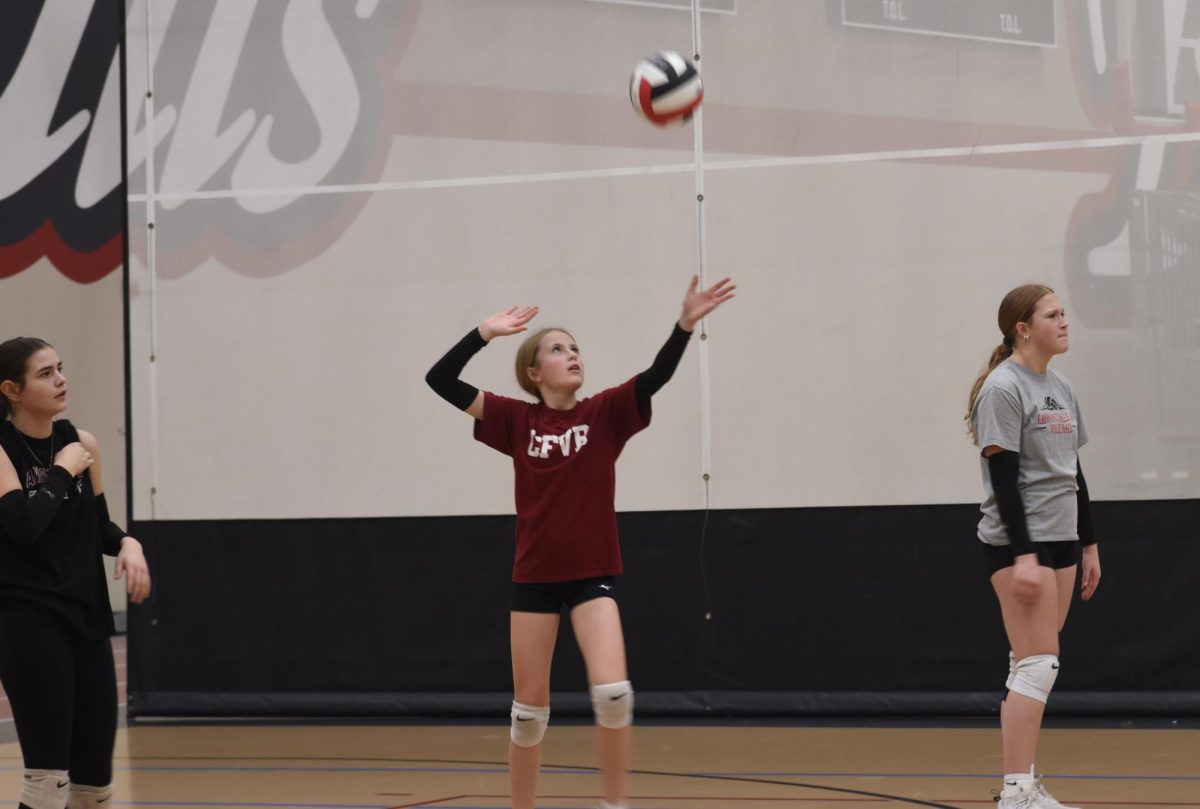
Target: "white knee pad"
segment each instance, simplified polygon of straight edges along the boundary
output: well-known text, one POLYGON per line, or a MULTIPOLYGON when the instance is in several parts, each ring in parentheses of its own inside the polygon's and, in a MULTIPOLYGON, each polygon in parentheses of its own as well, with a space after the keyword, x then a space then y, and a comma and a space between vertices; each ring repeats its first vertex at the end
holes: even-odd
POLYGON ((512 742, 521 747, 534 747, 541 743, 548 725, 550 707, 533 707, 514 701, 511 710, 511 735, 512 742))
POLYGON ((21 803, 33 809, 65 809, 68 800, 69 778, 66 770, 49 770, 25 769, 20 798, 21 803))
POLYGON ((590 691, 596 723, 604 728, 619 729, 630 725, 633 719, 634 697, 631 681, 619 682, 594 686, 590 691))
POLYGON ((1008 675, 1006 681, 1005 688, 1011 690, 1012 688, 1016 667, 1016 662, 1014 653, 1011 650, 1008 654, 1008 675))
POLYGON ((1059 658, 1055 655, 1044 654, 1031 656, 1017 661, 1013 673, 1009 679, 1009 690, 1040 702, 1045 703, 1053 687, 1059 672, 1059 658))
POLYGON ((67 809, 109 809, 113 792, 111 785, 100 787, 72 783, 70 785, 67 809))

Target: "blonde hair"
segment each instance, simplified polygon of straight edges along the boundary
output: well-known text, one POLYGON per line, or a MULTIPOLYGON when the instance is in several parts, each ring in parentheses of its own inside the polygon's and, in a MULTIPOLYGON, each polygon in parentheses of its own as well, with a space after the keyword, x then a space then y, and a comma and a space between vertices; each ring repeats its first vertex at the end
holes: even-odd
POLYGON ((980 373, 971 387, 965 419, 968 432, 974 443, 978 444, 978 437, 975 431, 974 420, 976 402, 980 391, 987 377, 996 367, 1013 353, 1017 323, 1029 323, 1034 316, 1038 302, 1047 295, 1055 292, 1050 287, 1038 284, 1027 284, 1015 288, 1008 292, 1000 304, 997 320, 999 329, 1003 337, 1001 344, 994 349, 984 370, 980 373))
POLYGON ((536 367, 538 362, 537 353, 542 339, 550 332, 561 332, 566 334, 574 341, 573 335, 565 329, 560 327, 547 327, 530 334, 522 343, 518 349, 515 360, 515 371, 518 384, 524 391, 537 398, 539 402, 543 400, 541 393, 537 386, 529 377, 527 369, 536 367))

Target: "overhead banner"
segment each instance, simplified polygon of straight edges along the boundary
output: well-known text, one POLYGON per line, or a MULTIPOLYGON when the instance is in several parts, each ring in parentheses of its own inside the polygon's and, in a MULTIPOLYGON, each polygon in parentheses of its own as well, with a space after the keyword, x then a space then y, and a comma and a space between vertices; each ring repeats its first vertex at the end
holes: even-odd
POLYGON ((122 264, 124 186, 121 167, 120 39, 124 14, 119 0, 5 3, 0 15, 0 126, 0 279, 14 276, 45 258, 65 277, 80 283, 92 283, 118 269, 122 264))

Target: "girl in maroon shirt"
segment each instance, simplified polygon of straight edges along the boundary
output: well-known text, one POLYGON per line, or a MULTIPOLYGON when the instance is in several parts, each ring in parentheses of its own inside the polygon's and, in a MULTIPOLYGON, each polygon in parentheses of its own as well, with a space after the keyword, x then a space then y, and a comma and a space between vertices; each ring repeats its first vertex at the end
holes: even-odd
POLYGON ((533 809, 541 757, 541 743, 549 718, 550 668, 562 610, 566 606, 585 662, 598 730, 598 748, 604 780, 604 809, 623 807, 630 759, 633 690, 629 681, 614 577, 622 573, 615 509, 615 462, 627 440, 651 422, 651 398, 672 376, 697 322, 733 296, 735 288, 728 277, 702 291, 694 276, 684 298, 681 317, 651 367, 624 383, 584 399, 576 398, 584 379, 584 365, 574 338, 562 328, 547 328, 530 335, 516 353, 517 382, 537 403, 512 399, 479 390, 457 378, 470 358, 494 338, 521 333, 538 311, 537 307, 513 308, 490 317, 460 341, 428 373, 425 380, 439 395, 474 417, 476 439, 512 457, 514 464, 517 535, 510 631, 515 695, 511 713, 510 774, 513 809, 533 809))

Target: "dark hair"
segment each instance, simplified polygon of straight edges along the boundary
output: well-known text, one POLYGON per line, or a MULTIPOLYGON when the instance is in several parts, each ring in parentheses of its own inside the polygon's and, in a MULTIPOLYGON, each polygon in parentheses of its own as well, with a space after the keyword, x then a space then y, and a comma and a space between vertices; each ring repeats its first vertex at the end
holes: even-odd
MULTIPOLYGON (((24 386, 28 362, 32 355, 45 348, 53 348, 50 344, 38 338, 18 337, 0 343, 0 382, 12 381, 20 386, 24 386)), ((7 398, 0 394, 0 418, 7 419, 11 416, 11 406, 7 398)))
POLYGON ((1018 323, 1030 323, 1035 313, 1037 305, 1043 297, 1054 292, 1049 286, 1036 284, 1028 284, 1013 289, 1005 295, 998 310, 997 323, 1003 339, 1001 343, 993 350, 986 367, 978 376, 973 384, 969 395, 968 408, 965 418, 968 426, 968 432, 974 442, 978 441, 973 421, 977 398, 986 378, 1003 360, 1012 355, 1014 348, 1016 328, 1018 323))

